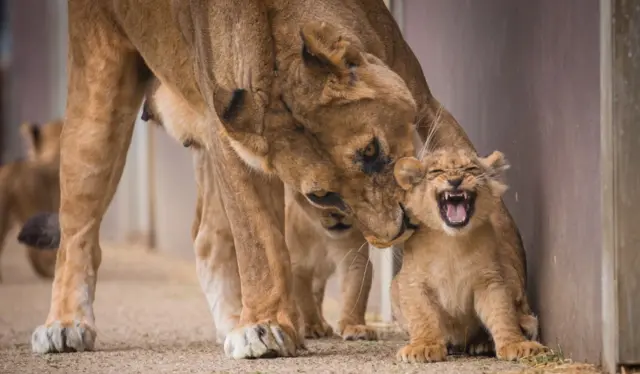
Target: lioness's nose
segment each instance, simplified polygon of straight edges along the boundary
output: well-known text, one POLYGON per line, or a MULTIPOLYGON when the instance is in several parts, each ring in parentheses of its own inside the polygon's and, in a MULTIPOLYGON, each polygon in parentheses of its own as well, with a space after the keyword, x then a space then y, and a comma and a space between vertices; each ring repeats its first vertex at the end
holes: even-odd
POLYGON ((461 184, 463 180, 462 178, 457 178, 455 179, 451 179, 448 181, 450 185, 454 188, 458 188, 461 184))

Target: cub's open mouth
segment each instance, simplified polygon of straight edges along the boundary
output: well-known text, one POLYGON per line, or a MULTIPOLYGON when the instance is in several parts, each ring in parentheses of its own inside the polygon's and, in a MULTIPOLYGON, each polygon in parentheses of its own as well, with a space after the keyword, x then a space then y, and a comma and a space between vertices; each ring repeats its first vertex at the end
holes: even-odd
POLYGON ((454 228, 460 228, 467 225, 474 212, 475 198, 475 193, 467 191, 443 191, 438 196, 438 204, 441 217, 447 226, 454 228))

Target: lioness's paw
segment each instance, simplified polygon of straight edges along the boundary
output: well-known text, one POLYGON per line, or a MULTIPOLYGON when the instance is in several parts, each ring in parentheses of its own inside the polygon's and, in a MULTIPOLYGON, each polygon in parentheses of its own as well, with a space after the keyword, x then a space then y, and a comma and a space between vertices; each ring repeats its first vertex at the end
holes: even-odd
POLYGON ((377 340, 378 338, 377 330, 371 326, 363 325, 347 325, 341 333, 342 338, 347 341, 364 340, 377 340))
POLYGON ((288 357, 296 355, 296 344, 293 338, 278 324, 266 322, 266 323, 251 325, 236 328, 227 335, 224 344, 224 351, 227 356, 236 359, 262 358, 288 357))
POLYGON ((333 330, 331 326, 323 320, 322 322, 308 325, 305 326, 305 338, 311 339, 315 339, 333 336, 333 330))
POLYGON ((517 360, 522 358, 539 354, 548 351, 548 348, 535 341, 522 341, 520 342, 507 344, 500 348, 497 352, 497 358, 510 361, 517 360))
POLYGON ((447 355, 447 347, 443 344, 427 344, 413 343, 407 345, 399 350, 397 354, 397 359, 400 361, 413 363, 432 362, 444 361, 447 355))
POLYGON ((89 326, 76 320, 68 323, 63 323, 56 321, 48 326, 42 325, 36 328, 32 335, 31 339, 32 351, 39 354, 65 352, 80 352, 93 350, 96 337, 95 330, 89 326))

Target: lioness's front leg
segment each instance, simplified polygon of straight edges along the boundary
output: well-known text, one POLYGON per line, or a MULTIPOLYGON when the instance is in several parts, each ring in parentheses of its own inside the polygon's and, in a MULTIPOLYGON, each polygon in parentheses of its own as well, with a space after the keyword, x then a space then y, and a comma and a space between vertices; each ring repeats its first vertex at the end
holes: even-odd
POLYGON ((236 358, 265 357, 276 356, 294 356, 304 342, 297 332, 298 315, 292 289, 292 277, 290 260, 284 237, 284 188, 282 182, 275 178, 269 179, 250 170, 232 149, 226 139, 218 138, 213 149, 216 175, 214 176, 219 182, 220 191, 224 199, 224 206, 232 228, 241 283, 242 295, 242 311, 238 327, 226 336, 224 347, 226 355, 236 358))
POLYGON ((69 1, 69 81, 66 119, 61 138, 61 160, 60 171, 61 193, 60 219, 61 241, 58 253, 49 314, 45 324, 37 328, 32 335, 32 350, 39 353, 92 350, 96 336, 93 306, 98 268, 101 261, 101 252, 99 244, 99 230, 102 218, 112 198, 121 175, 131 137, 136 112, 141 102, 144 84, 142 73, 144 64, 113 23, 98 13, 101 8, 84 1, 69 1), (81 27, 91 22, 92 28, 81 27))

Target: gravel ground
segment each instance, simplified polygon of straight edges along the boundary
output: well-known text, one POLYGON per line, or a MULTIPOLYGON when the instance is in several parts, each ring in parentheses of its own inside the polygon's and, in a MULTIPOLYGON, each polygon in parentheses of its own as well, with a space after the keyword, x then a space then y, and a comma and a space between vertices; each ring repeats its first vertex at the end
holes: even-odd
MULTIPOLYGON (((491 359, 451 358, 447 362, 434 364, 401 364, 394 361, 395 351, 404 344, 401 336, 391 334, 384 342, 344 342, 338 338, 319 341, 307 341, 308 351, 296 358, 233 361, 224 357, 222 347, 214 343, 211 318, 195 277, 194 264, 182 260, 144 251, 138 248, 105 246, 94 307, 99 331, 95 352, 58 354, 40 356, 31 353, 29 343, 31 331, 46 318, 50 296, 50 282, 37 278, 28 266, 25 252, 14 243, 9 243, 0 261, 3 271, 4 283, 0 284, 0 373, 92 373, 255 373, 259 372, 294 373, 500 373, 529 372, 528 366, 491 359)), ((547 372, 595 372, 583 365, 565 366, 560 368, 543 370, 547 372)))

